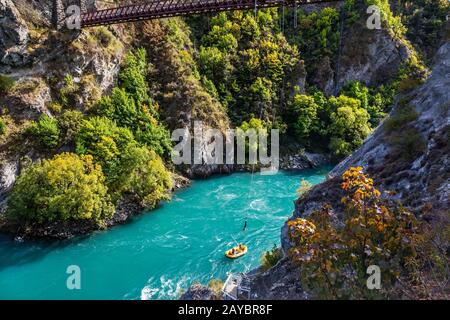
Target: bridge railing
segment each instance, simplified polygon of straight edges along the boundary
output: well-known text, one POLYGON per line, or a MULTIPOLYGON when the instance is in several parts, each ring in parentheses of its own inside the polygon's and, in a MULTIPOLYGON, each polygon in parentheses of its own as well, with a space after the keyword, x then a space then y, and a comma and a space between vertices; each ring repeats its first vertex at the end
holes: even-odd
POLYGON ((214 12, 260 8, 301 5, 317 3, 336 2, 336 0, 241 0, 160 0, 156 1, 138 4, 127 5, 85 13, 81 15, 81 26, 86 27, 98 25, 103 25, 133 21, 170 17, 214 12))

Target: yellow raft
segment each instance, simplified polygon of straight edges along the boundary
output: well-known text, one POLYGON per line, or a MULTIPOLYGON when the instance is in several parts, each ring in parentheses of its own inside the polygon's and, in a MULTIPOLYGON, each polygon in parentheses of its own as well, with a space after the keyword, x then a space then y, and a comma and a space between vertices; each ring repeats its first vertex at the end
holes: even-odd
POLYGON ((239 246, 234 247, 234 248, 230 249, 225 252, 225 256, 231 259, 235 259, 240 257, 246 254, 247 252, 247 246, 243 245, 241 245, 241 248, 243 249, 239 249, 239 246), (234 249, 234 253, 233 254, 233 249, 234 249))

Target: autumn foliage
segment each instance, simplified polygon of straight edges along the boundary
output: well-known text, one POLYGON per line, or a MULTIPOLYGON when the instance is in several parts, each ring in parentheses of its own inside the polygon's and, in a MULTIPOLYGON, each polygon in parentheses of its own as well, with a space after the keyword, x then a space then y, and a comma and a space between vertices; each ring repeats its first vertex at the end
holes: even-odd
POLYGON ((417 231, 417 223, 415 217, 400 205, 384 199, 380 191, 375 188, 373 180, 366 175, 361 167, 351 168, 343 174, 343 181, 341 187, 347 194, 341 199, 344 206, 344 219, 337 220, 334 210, 330 205, 326 205, 311 214, 307 219, 299 218, 288 222, 289 236, 294 245, 290 251, 290 256, 302 269, 301 280, 305 290, 311 293, 314 298, 346 299, 351 298, 383 298, 390 297, 394 294, 392 289, 397 285, 398 279, 409 272, 408 268, 416 258, 416 248, 422 240, 417 231), (369 290, 366 284, 368 278, 367 269, 371 264, 380 267, 382 288, 378 290, 369 290))

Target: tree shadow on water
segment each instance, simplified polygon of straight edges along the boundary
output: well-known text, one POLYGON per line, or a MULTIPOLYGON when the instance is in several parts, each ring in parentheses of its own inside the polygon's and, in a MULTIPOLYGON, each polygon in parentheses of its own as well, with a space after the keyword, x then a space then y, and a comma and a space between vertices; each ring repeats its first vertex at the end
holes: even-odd
POLYGON ((8 267, 24 265, 38 261, 50 253, 56 250, 62 250, 66 247, 81 241, 84 237, 77 237, 76 239, 53 241, 47 240, 29 240, 22 242, 15 241, 9 236, 0 234, 0 272, 8 267))

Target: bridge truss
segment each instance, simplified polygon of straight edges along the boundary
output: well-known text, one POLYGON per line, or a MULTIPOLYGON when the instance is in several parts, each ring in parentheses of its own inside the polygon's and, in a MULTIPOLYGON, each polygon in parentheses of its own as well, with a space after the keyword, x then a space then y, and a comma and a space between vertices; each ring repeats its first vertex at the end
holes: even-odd
POLYGON ((102 25, 115 24, 136 21, 197 14, 214 13, 223 11, 242 10, 265 8, 284 6, 296 6, 321 3, 336 2, 338 0, 155 0, 147 3, 126 5, 90 12, 86 12, 81 15, 81 28, 102 25))

